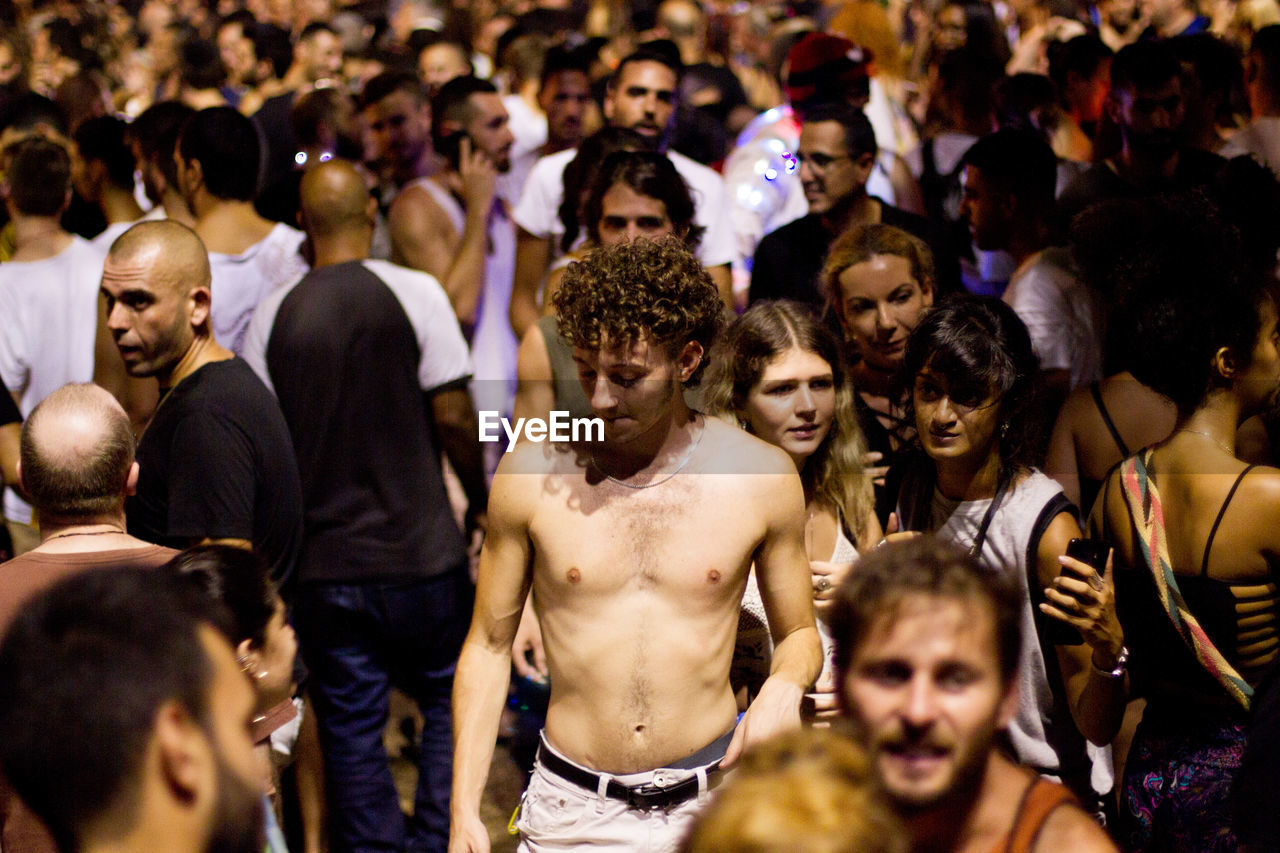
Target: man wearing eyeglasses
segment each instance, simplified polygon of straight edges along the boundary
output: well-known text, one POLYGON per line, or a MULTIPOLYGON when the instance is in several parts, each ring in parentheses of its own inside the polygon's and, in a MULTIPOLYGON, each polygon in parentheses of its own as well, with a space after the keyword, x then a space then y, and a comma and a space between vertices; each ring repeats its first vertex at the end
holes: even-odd
POLYGON ((872 126, 862 111, 844 102, 821 103, 804 111, 796 159, 809 213, 763 237, 754 255, 749 296, 750 301, 787 298, 821 308, 823 300, 816 281, 829 245, 842 230, 855 225, 881 223, 895 226, 921 238, 932 247, 936 242, 928 221, 867 194, 866 185, 874 169, 877 147, 872 126))

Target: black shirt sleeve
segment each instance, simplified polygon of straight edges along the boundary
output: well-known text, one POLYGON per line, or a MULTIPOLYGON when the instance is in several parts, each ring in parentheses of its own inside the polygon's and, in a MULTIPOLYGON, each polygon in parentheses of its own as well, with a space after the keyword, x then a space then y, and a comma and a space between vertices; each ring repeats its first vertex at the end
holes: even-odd
POLYGON ((13 423, 21 423, 23 420, 21 413, 13 399, 11 394, 4 389, 0 389, 4 393, 0 393, 0 426, 7 425, 13 423))

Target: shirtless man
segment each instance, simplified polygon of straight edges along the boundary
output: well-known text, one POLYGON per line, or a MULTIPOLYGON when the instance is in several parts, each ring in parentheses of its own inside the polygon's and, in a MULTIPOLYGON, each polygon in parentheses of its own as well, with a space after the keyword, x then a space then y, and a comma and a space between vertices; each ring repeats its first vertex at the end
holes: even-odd
POLYGON ((455 680, 455 772, 452 804, 451 851, 487 851, 490 844, 478 811, 511 669, 511 644, 529 588, 541 623, 552 690, 544 737, 518 825, 524 850, 566 849, 585 844, 616 850, 674 850, 720 768, 733 763, 744 747, 797 724, 802 693, 819 672, 820 655, 803 541, 803 494, 792 462, 780 451, 729 425, 688 410, 680 386, 696 379, 722 311, 715 287, 696 259, 677 243, 640 240, 598 250, 568 271, 555 301, 562 331, 575 345, 574 356, 594 414, 605 422, 604 441, 569 449, 526 440, 505 456, 491 487, 488 538, 481 556, 475 613, 455 680), (728 678, 741 594, 754 561, 776 644, 771 676, 735 730, 736 706, 728 678))
POLYGON ((886 545, 864 556, 839 589, 831 619, 841 704, 871 758, 873 772, 905 825, 913 853, 974 853, 997 850, 1013 853, 1066 850, 1099 853, 1116 849, 1103 831, 1064 788, 1007 759, 996 745, 998 732, 1009 724, 1017 710, 1017 675, 1024 594, 1012 575, 990 571, 962 552, 930 535, 886 545))

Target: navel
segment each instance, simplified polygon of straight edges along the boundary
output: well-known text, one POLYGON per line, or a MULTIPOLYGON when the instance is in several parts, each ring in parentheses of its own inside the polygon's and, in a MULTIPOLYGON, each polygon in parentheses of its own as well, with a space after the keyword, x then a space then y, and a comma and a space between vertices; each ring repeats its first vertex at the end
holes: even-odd
POLYGON ((579 569, 576 567, 572 567, 566 572, 566 577, 569 583, 576 584, 580 582, 581 576, 579 569))
POLYGON ((721 574, 717 569, 712 569, 707 572, 708 582, 714 584, 720 582, 721 574))

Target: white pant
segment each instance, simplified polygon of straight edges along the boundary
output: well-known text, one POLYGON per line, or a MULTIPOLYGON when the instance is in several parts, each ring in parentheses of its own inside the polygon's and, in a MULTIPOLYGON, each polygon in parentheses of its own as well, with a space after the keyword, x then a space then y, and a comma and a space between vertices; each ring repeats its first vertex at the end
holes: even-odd
MULTIPOLYGON (((672 783, 702 774, 707 781, 699 794, 682 803, 664 809, 634 810, 625 802, 581 787, 552 773, 538 760, 522 800, 517 826, 522 838, 518 849, 522 853, 540 853, 544 851, 577 850, 588 846, 595 850, 668 852, 677 850, 706 802, 710 790, 717 786, 725 774, 721 771, 706 772, 705 768, 685 769, 666 769, 609 777, 618 783, 631 787, 651 784, 659 771, 672 783)), ((565 760, 570 760, 549 746, 544 739, 541 746, 565 760)))

